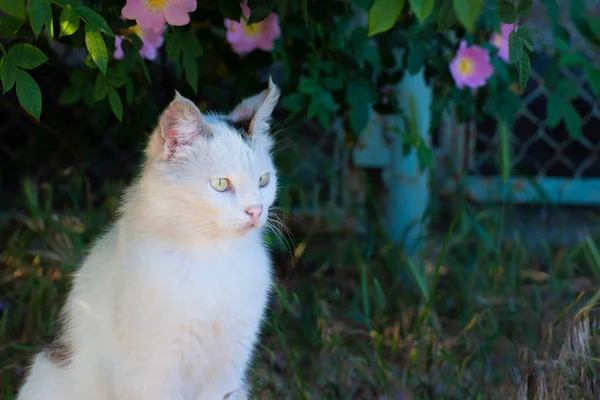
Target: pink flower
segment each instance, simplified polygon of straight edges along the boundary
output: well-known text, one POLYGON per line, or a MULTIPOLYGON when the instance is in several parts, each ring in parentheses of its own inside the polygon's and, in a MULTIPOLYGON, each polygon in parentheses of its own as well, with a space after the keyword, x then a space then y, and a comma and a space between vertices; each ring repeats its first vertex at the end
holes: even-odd
MULTIPOLYGON (((498 50, 498 56, 507 63, 509 61, 508 38, 510 34, 513 29, 513 25, 507 24, 501 24, 501 33, 496 32, 493 34, 490 41, 498 50)), ((515 27, 516 30, 516 24, 515 27)))
POLYGON ((144 29, 151 29, 157 33, 161 31, 165 22, 174 26, 182 26, 188 24, 190 20, 188 13, 195 11, 197 5, 195 0, 127 0, 127 3, 122 10, 122 15, 128 19, 136 20, 138 25, 144 29))
POLYGON ((488 51, 476 45, 468 47, 464 39, 460 44, 456 57, 450 62, 450 71, 459 89, 466 87, 476 88, 484 85, 493 72, 493 68, 490 63, 489 55, 488 51))
MULTIPOLYGON (((251 25, 247 25, 246 21, 243 17, 239 23, 225 18, 225 27, 228 28, 226 38, 235 52, 240 55, 251 52, 256 49, 261 49, 265 51, 272 51, 275 39, 279 38, 281 34, 278 17, 276 13, 271 13, 267 18, 260 22, 251 25)), ((245 2, 241 4, 243 14, 247 19, 250 14, 250 10, 245 2)))
MULTIPOLYGON (((141 38, 143 45, 139 52, 141 56, 149 60, 154 60, 157 55, 157 51, 162 45, 164 41, 163 37, 163 33, 167 25, 163 25, 162 29, 158 33, 151 29, 144 29, 137 25, 131 28, 131 31, 141 38)), ((115 41, 115 47, 114 58, 120 60, 124 58, 124 53, 122 49, 122 44, 123 36, 116 36, 115 41)))

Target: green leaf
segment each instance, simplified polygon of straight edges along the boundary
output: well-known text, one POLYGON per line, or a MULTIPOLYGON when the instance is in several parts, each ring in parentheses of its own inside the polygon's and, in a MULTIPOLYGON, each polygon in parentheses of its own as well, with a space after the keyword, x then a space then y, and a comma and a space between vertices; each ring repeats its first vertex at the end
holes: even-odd
POLYGON ((98 68, 96 64, 94 62, 91 55, 88 53, 84 59, 84 64, 89 68, 93 70, 97 69, 98 68))
POLYGON ((219 5, 219 9, 224 17, 230 20, 238 22, 240 21, 242 11, 240 4, 240 0, 219 0, 218 7, 219 5))
POLYGON ((554 92, 548 99, 546 110, 546 120, 548 127, 552 129, 556 127, 559 123, 562 118, 563 114, 563 106, 564 102, 562 96, 561 98, 560 93, 554 92))
POLYGON ((446 30, 452 27, 458 20, 456 16, 452 2, 452 0, 447 0, 443 2, 439 13, 438 20, 437 30, 438 32, 446 30))
POLYGON ((433 150, 423 142, 416 148, 420 167, 423 172, 426 168, 430 168, 433 164, 434 158, 433 150))
POLYGON ((374 0, 351 0, 352 3, 360 8, 361 10, 368 11, 374 2, 374 0))
POLYGON ((24 23, 24 20, 22 19, 10 16, 6 16, 1 18, 0 19, 0 38, 12 38, 20 30, 24 23))
POLYGON ((377 47, 374 45, 368 45, 364 46, 363 55, 365 60, 372 66, 376 75, 381 69, 381 57, 377 47))
POLYGON ((582 122, 581 118, 574 106, 570 103, 565 103, 563 111, 564 114, 565 124, 569 133, 571 137, 577 139, 581 137, 582 122))
POLYGON ((354 80, 347 83, 346 92, 346 102, 350 105, 354 107, 360 104, 367 104, 371 103, 374 99, 373 90, 371 85, 369 81, 363 79, 359 80, 354 80))
POLYGON ((552 29, 553 29, 553 36, 554 42, 556 49, 560 52, 568 52, 570 45, 570 35, 568 31, 565 27, 559 25, 555 25, 552 29))
POLYGON ((94 91, 94 100, 97 102, 103 100, 108 94, 108 90, 109 88, 106 79, 103 74, 98 74, 95 82, 94 91))
POLYGON ((405 0, 376 0, 375 2, 369 11, 368 20, 368 36, 372 36, 379 33, 384 32, 392 28, 397 20, 405 4, 405 0))
POLYGON ((591 15, 586 17, 586 19, 590 28, 590 29, 595 36, 596 38, 600 40, 600 19, 596 16, 591 16, 591 15))
POLYGON ((583 54, 579 53, 565 53, 560 59, 558 65, 562 67, 573 67, 590 64, 588 60, 583 54))
POLYGON ((183 50, 182 39, 182 32, 178 30, 169 33, 166 40, 166 46, 168 58, 173 61, 178 61, 180 57, 183 50))
POLYGON ((247 4, 250 11, 250 16, 248 20, 248 24, 253 24, 261 21, 265 19, 273 10, 277 1, 271 0, 248 0, 247 4))
POLYGON ((187 31, 182 34, 182 41, 183 51, 190 56, 195 58, 203 55, 203 49, 198 39, 193 31, 187 31))
POLYGON ((600 96, 600 70, 592 65, 587 65, 584 69, 585 75, 588 82, 593 92, 596 96, 600 96))
POLYGON ((319 84, 316 79, 312 78, 303 78, 300 82, 298 87, 298 91, 303 94, 305 94, 311 96, 316 92, 322 90, 319 84))
POLYGON ((71 35, 75 33, 79 29, 80 18, 73 7, 67 4, 63 10, 60 17, 60 30, 59 37, 71 35))
POLYGON ((198 75, 196 59, 189 54, 184 52, 183 57, 183 66, 185 70, 186 78, 187 81, 196 94, 198 90, 198 75))
POLYGON ((482 0, 453 0, 454 9, 456 13, 457 18, 461 23, 469 32, 473 32, 476 23, 482 8, 482 0))
POLYGON ((493 65, 494 69, 494 70, 498 75, 501 78, 506 82, 512 82, 506 63, 502 60, 498 58, 491 58, 491 64, 493 65))
POLYGON ((11 16, 24 21, 26 15, 25 0, 0 0, 0 10, 11 16))
POLYGON ((364 130, 367 126, 369 121, 369 105, 366 103, 361 103, 353 105, 350 110, 349 123, 350 121, 350 127, 355 134, 360 135, 364 130))
POLYGON ((497 15, 501 22, 508 24, 512 24, 516 22, 517 16, 517 11, 513 3, 505 0, 498 1, 497 10, 497 15))
POLYGON ((112 111, 119 121, 122 121, 123 113, 123 108, 122 101, 119 94, 118 93, 114 88, 110 88, 108 92, 109 105, 110 105, 112 111))
POLYGON ((564 99, 570 100, 578 96, 579 91, 577 86, 573 84, 570 80, 566 80, 562 79, 564 80, 559 81, 554 91, 559 94, 564 99))
POLYGON ((411 74, 416 74, 421 68, 425 62, 426 52, 424 46, 416 44, 412 44, 414 45, 409 45, 409 49, 408 54, 406 58, 406 67, 411 74))
POLYGON ((94 84, 90 83, 84 87, 83 98, 83 99, 85 103, 89 108, 93 107, 95 103, 94 96, 94 84))
POLYGON ((327 91, 323 90, 318 96, 320 102, 324 108, 332 112, 334 112, 337 110, 337 106, 335 102, 331 93, 327 91))
POLYGON ((2 82, 3 90, 3 94, 11 90, 14 85, 16 80, 17 70, 16 66, 12 60, 9 56, 5 54, 0 61, 0 81, 2 82))
POLYGON ((176 61, 180 58, 182 53, 187 53, 192 57, 199 57, 204 53, 201 45, 193 31, 175 31, 168 35, 166 44, 168 57, 171 60, 176 61))
POLYGON ((134 88, 132 79, 129 77, 126 78, 125 87, 125 98, 128 105, 132 105, 133 104, 134 94, 134 88))
POLYGON ((530 76, 530 69, 531 71, 530 63, 530 59, 527 52, 523 51, 521 57, 519 64, 519 83, 521 95, 525 89, 530 76))
POLYGON ((115 68, 110 68, 107 72, 106 78, 107 82, 111 87, 118 88, 124 85, 126 80, 126 75, 121 71, 115 68))
POLYGON ((328 129, 330 127, 331 113, 322 108, 320 108, 317 112, 317 118, 319 122, 324 129, 328 129))
POLYGON ((150 73, 144 60, 141 56, 137 56, 138 60, 143 73, 148 83, 152 83, 150 73))
POLYGON ((322 78, 322 81, 324 88, 330 91, 337 91, 343 89, 344 85, 344 80, 339 76, 335 76, 337 77, 326 77, 322 78))
POLYGON ((517 10, 518 17, 524 18, 524 17, 528 16, 532 8, 533 4, 533 0, 520 0, 517 10))
POLYGON ((36 81, 31 76, 29 73, 23 70, 18 70, 16 80, 16 91, 19 102, 25 111, 26 111, 38 121, 40 117, 42 109, 42 97, 40 88, 36 81))
POLYGON ((103 74, 107 73, 106 72, 108 60, 108 53, 107 49, 106 44, 99 30, 95 30, 96 28, 89 24, 86 24, 85 29, 85 40, 86 46, 95 64, 96 64, 103 74))
POLYGON ((516 33, 513 29, 509 35, 508 43, 509 51, 509 63, 515 63, 520 61, 522 56, 523 50, 523 45, 521 41, 516 37, 516 33))
POLYGON ((16 66, 25 69, 32 69, 37 67, 41 65, 47 61, 48 57, 40 50, 34 46, 27 43, 17 43, 10 48, 8 52, 12 60, 16 66))
POLYGON ((516 32, 516 36, 523 45, 530 51, 534 51, 533 39, 531 31, 526 27, 524 26, 520 26, 516 32))
POLYGON ((78 0, 52 0, 52 2, 58 5, 63 8, 69 5, 70 6, 74 8, 76 8, 79 4, 78 0))
POLYGON ((45 4, 44 10, 45 14, 45 22, 46 30, 48 37, 50 41, 54 40, 54 23, 52 11, 52 8, 49 2, 45 4))
POLYGON ((86 22, 87 26, 91 27, 93 32, 102 32, 111 37, 115 37, 113 32, 102 16, 93 10, 85 6, 77 6, 74 11, 86 22))
POLYGON ((299 93, 293 93, 287 96, 286 96, 282 103, 283 108, 287 110, 292 112, 296 112, 302 109, 306 104, 306 97, 299 93))
MULTIPOLYGON (((368 124, 369 118, 369 112, 373 98, 373 91, 369 81, 363 80, 354 80, 347 83, 346 92, 346 102, 351 106, 349 118, 350 127, 354 133, 358 134, 362 133, 368 124)), ((334 107, 331 111, 335 111, 334 107)))
POLYGON ((501 158, 501 174, 502 182, 505 184, 508 180, 510 176, 511 169, 510 152, 510 144, 509 139, 510 131, 505 121, 501 120, 498 127, 499 131, 501 158))
POLYGON ((320 104, 317 97, 315 96, 316 97, 312 97, 309 103, 307 113, 308 118, 312 118, 316 116, 320 107, 320 104))
POLYGON ((70 106, 77 103, 81 99, 83 92, 82 87, 74 85, 71 85, 64 90, 61 94, 58 101, 60 106, 70 106))
POLYGON ((46 6, 48 6, 44 0, 29 0, 29 12, 30 24, 36 39, 39 36, 46 17, 46 6))
MULTIPOLYGON (((411 9, 419 21, 422 22, 428 17, 433 9, 435 2, 434 0, 409 0, 409 4, 411 9)), ((465 0, 461 0, 462 2, 467 1, 465 0)))

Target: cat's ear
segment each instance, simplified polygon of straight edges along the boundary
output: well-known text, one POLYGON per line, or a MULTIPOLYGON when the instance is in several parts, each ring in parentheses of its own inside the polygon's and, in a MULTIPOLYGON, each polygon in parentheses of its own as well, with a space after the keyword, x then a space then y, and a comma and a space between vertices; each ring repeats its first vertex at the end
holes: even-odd
POLYGON ((250 135, 261 132, 266 133, 269 129, 269 125, 272 114, 280 95, 278 87, 273 82, 270 78, 268 88, 260 93, 251 97, 245 99, 229 114, 228 119, 240 125, 247 126, 247 133, 250 135))
POLYGON ((147 152, 149 158, 157 158, 163 160, 167 160, 179 149, 190 144, 200 136, 210 136, 211 132, 209 128, 205 123, 203 118, 198 108, 188 99, 175 92, 175 97, 163 112, 160 117, 158 126, 155 131, 150 140, 147 152))

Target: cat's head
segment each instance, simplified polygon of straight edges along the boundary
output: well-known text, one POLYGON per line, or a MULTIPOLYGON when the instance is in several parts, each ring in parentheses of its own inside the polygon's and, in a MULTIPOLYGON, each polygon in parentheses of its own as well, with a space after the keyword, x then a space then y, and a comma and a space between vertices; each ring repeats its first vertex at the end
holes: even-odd
POLYGON ((260 93, 244 100, 227 115, 208 113, 203 115, 191 101, 178 94, 161 115, 158 126, 151 137, 146 151, 147 157, 146 170, 151 178, 147 180, 145 193, 153 196, 153 208, 163 217, 187 232, 219 236, 243 234, 264 226, 268 217, 269 209, 275 200, 277 188, 277 175, 271 154, 273 142, 269 132, 271 115, 279 97, 279 90, 270 80, 268 88, 260 93))

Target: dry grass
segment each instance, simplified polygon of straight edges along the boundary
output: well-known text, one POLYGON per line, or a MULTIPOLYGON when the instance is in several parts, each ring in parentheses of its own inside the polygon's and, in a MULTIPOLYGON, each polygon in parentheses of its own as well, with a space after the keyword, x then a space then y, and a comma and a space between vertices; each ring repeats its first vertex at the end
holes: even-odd
MULTIPOLYGON (((592 238, 573 248, 550 248, 533 251, 519 241, 503 242, 496 240, 499 221, 489 212, 486 217, 476 216, 477 225, 461 226, 452 231, 445 242, 432 240, 427 249, 428 256, 411 263, 378 231, 362 236, 340 232, 336 236, 296 230, 291 252, 273 238, 279 284, 251 378, 257 399, 377 399, 565 399, 598 398, 598 332, 600 321, 596 316, 595 273, 600 270, 592 238), (446 254, 438 258, 445 244, 446 254)), ((0 250, 0 397, 12 400, 29 357, 42 345, 50 332, 69 285, 69 278, 89 243, 113 215, 113 207, 73 211, 58 210, 34 190, 25 200, 27 212, 11 219, 0 232, 4 246, 0 250)))

